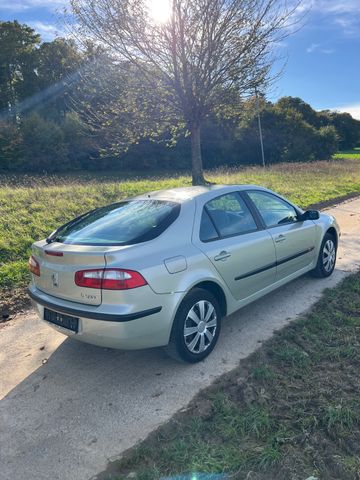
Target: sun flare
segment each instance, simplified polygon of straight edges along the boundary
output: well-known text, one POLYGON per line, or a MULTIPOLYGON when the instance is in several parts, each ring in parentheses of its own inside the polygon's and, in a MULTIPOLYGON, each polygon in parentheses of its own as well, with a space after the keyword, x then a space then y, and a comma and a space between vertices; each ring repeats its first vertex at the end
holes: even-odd
POLYGON ((165 23, 169 20, 171 12, 171 0, 146 0, 146 4, 148 11, 150 17, 157 23, 165 23))

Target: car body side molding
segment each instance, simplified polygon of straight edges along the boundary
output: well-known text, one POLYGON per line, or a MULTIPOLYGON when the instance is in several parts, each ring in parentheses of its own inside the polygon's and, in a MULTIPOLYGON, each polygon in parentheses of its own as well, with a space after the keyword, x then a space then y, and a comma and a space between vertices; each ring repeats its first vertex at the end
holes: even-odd
POLYGON ((314 250, 316 248, 313 246, 309 248, 307 248, 307 249, 290 256, 278 261, 274 262, 270 264, 255 270, 248 272, 245 274, 235 277, 235 281, 241 280, 265 271, 269 269, 274 268, 287 262, 293 260, 314 250))

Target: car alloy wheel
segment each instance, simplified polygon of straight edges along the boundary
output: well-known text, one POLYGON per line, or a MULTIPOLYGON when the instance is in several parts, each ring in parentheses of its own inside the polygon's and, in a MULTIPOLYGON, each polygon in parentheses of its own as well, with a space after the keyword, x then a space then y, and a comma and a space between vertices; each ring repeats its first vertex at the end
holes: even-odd
POLYGON ((222 314, 218 299, 213 293, 201 288, 194 288, 184 298, 179 307, 175 317, 169 341, 169 343, 166 348, 167 353, 173 358, 184 362, 195 363, 205 359, 213 350, 218 340, 221 329, 221 324, 222 314))
POLYGON ((323 247, 322 256, 323 265, 324 269, 327 273, 332 271, 334 267, 336 259, 336 250, 335 245, 333 240, 329 238, 325 243, 323 247))
POLYGON ((334 270, 336 261, 337 253, 337 249, 336 240, 332 233, 326 233, 323 238, 318 257, 316 267, 311 271, 312 275, 318 278, 325 278, 331 275, 334 270))
POLYGON ((203 352, 208 349, 214 340, 218 322, 217 321, 217 316, 215 308, 210 301, 204 300, 200 300, 192 306, 187 315, 184 325, 184 329, 183 331, 185 344, 189 351, 194 354, 198 354, 203 352))

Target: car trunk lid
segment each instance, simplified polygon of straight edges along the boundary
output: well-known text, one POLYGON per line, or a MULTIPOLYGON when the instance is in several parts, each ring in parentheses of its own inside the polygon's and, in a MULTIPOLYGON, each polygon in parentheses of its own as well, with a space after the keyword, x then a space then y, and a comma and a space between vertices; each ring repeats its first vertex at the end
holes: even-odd
POLYGON ((105 268, 106 264, 105 256, 106 252, 110 251, 112 247, 75 245, 58 243, 56 242, 49 244, 43 241, 35 243, 32 250, 34 257, 40 265, 40 276, 33 275, 33 280, 37 288, 42 291, 55 297, 83 304, 98 305, 102 304, 102 293, 101 289, 81 287, 77 286, 75 282, 75 273, 80 270, 85 270, 105 268))

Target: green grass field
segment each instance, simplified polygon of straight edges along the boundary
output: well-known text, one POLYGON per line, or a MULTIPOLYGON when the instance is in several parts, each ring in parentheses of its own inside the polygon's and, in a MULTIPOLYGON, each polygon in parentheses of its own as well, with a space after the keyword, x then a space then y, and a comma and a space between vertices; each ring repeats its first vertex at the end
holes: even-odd
POLYGON ((337 153, 333 155, 333 158, 336 159, 342 158, 353 159, 360 159, 360 147, 350 150, 344 151, 342 151, 337 153))
POLYGON ((98 476, 103 480, 124 480, 131 478, 138 480, 152 480, 170 478, 194 480, 200 477, 194 472, 213 473, 227 473, 226 480, 311 480, 355 480, 360 478, 360 378, 358 373, 360 364, 360 272, 349 277, 338 287, 327 291, 311 312, 278 332, 255 353, 241 362, 238 368, 223 376, 210 387, 199 394, 187 407, 186 411, 178 414, 169 422, 154 432, 142 443, 126 453, 124 459, 109 465, 108 471, 98 476))
MULTIPOLYGON (((172 177, 140 178, 125 178, 114 171, 109 174, 93 174, 46 176, 32 176, 26 175, 10 176, 0 175, 0 300, 9 296, 9 290, 23 286, 28 282, 27 263, 30 247, 33 241, 46 237, 52 230, 75 216, 101 205, 107 204, 126 197, 153 190, 191 185, 190 176, 176 175, 172 177)), ((356 157, 337 160, 294 164, 280 164, 264 169, 260 167, 251 167, 234 170, 222 170, 206 172, 207 179, 218 184, 232 184, 236 183, 259 184, 277 191, 303 207, 360 191, 360 164, 356 157)))

